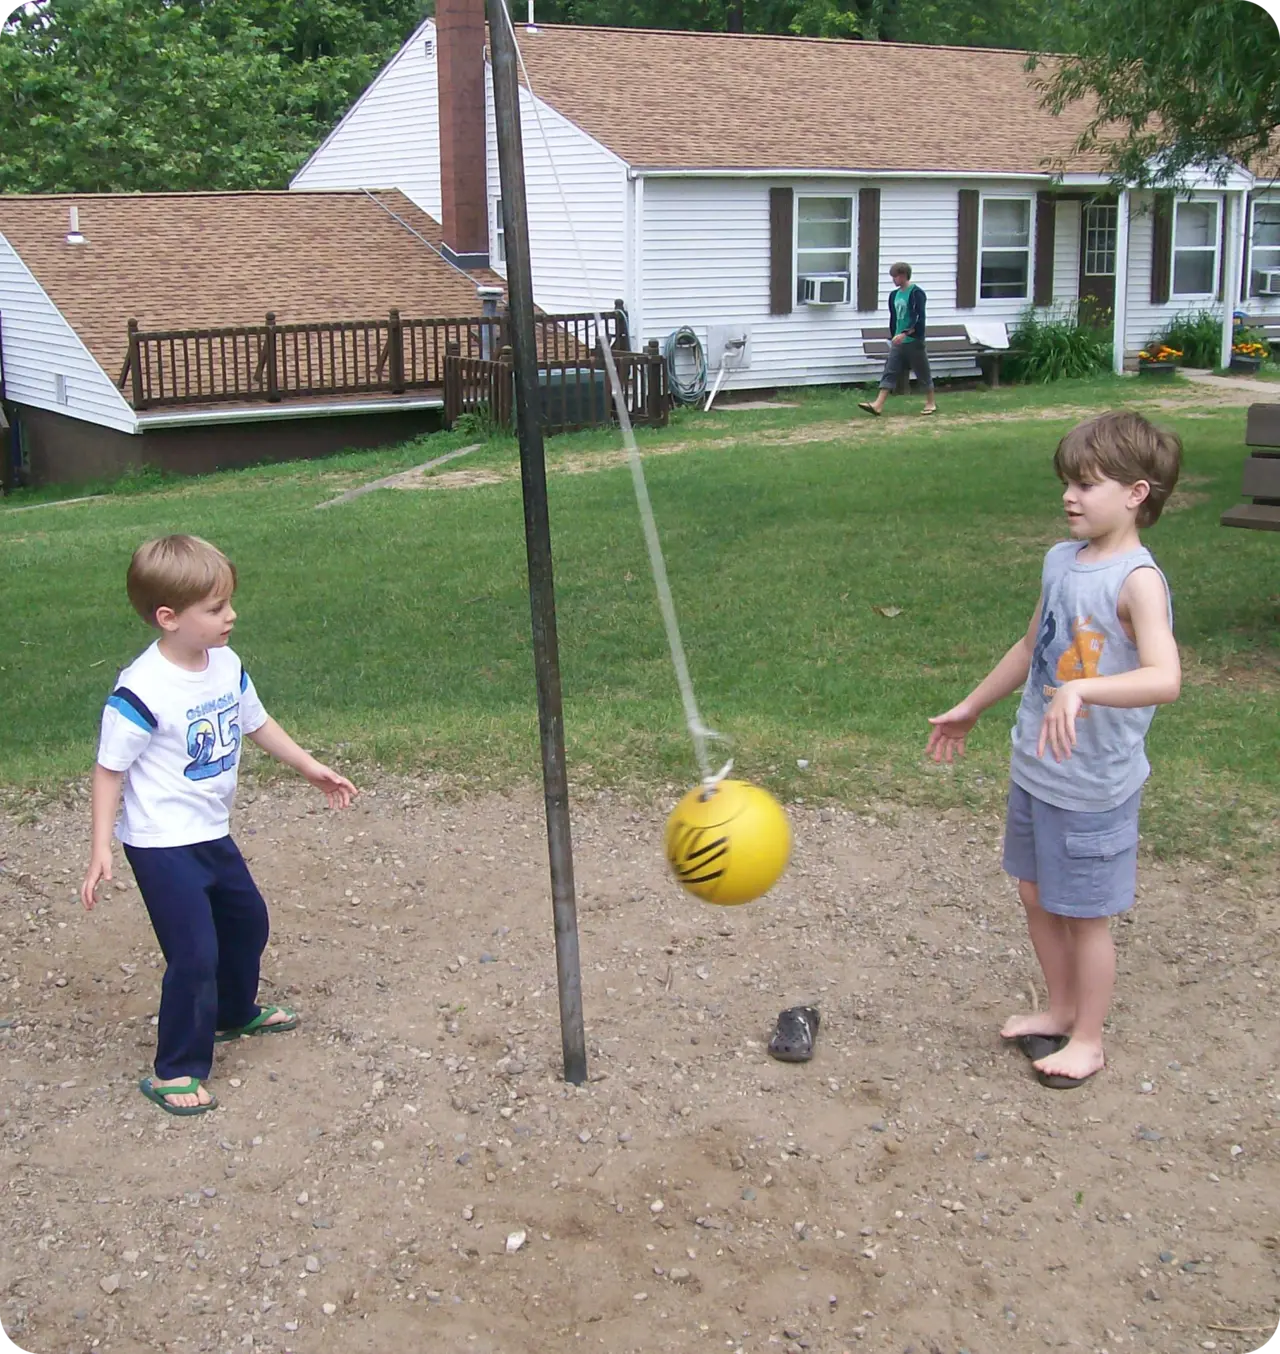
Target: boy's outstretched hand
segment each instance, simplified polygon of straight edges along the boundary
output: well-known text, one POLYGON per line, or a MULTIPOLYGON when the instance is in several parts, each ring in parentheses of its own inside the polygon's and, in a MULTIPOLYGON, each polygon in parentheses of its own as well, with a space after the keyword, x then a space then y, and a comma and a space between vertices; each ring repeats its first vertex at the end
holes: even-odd
POLYGON ((306 780, 322 792, 327 798, 330 809, 345 809, 358 794, 356 787, 347 779, 324 764, 312 759, 312 765, 300 769, 306 780))
POLYGON ((967 703, 963 702, 943 714, 928 719, 932 727, 925 752, 937 762, 951 763, 956 755, 963 755, 965 750, 965 739, 977 722, 978 715, 971 712, 967 703))
POLYGON ((109 849, 105 854, 100 854, 96 851, 92 854, 90 864, 81 886, 80 895, 85 910, 92 910, 96 901, 95 893, 97 886, 102 880, 112 881, 112 861, 109 849))

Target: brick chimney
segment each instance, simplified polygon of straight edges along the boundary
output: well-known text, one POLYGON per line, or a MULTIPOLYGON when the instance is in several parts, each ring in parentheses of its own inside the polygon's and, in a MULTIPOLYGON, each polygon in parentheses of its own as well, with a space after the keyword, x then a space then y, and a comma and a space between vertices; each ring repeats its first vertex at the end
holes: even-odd
POLYGON ((436 29, 443 240, 445 254, 464 269, 489 266, 489 237, 486 186, 485 105, 485 0, 436 0, 436 29))

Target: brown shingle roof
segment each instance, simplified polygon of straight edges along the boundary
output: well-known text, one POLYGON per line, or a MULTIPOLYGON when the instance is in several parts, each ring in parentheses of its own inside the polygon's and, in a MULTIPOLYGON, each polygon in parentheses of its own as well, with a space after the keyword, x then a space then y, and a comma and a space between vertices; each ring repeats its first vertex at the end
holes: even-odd
MULTIPOLYGON (((461 274, 362 191, 103 195, 0 196, 0 229, 114 382, 127 355, 126 322, 135 317, 144 330, 261 324, 268 310, 280 321, 372 319, 397 306, 405 317, 478 315, 476 284, 503 285, 490 271, 461 274), (84 245, 66 244, 70 206, 77 206, 84 245)), ((397 191, 381 191, 377 199, 438 248, 441 227, 397 191)))
POLYGON ((633 167, 1043 173, 1053 160, 1076 172, 1098 172, 1101 155, 1076 156, 1070 148, 1089 117, 1086 104, 1075 104, 1057 118, 1041 108, 1021 51, 766 36, 539 25, 535 35, 518 26, 519 45, 535 92, 633 167))

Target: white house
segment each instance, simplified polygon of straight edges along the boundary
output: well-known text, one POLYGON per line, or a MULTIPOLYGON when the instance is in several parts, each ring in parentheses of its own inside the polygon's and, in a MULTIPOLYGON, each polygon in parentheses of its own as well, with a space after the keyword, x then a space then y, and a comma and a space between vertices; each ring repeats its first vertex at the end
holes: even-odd
MULTIPOLYGON (((1280 311, 1280 277, 1280 188, 1236 166, 1221 183, 1206 173, 1181 192, 1114 192, 1098 154, 1080 156, 1071 149, 1086 115, 1077 107, 1055 118, 1041 108, 1021 52, 745 35, 519 24, 516 36, 533 91, 521 86, 522 122, 536 303, 553 311, 626 303, 635 343, 692 326, 715 366, 727 335, 746 335, 746 363, 725 384, 741 387, 849 381, 877 369, 863 354, 861 330, 881 323, 890 261, 907 259, 928 296, 931 325, 1015 320, 1028 305, 1047 307, 1090 297, 1116 310, 1116 370, 1177 314, 1209 308, 1223 315, 1225 344, 1233 308, 1280 311), (561 193, 586 266, 578 262, 561 193)), ((482 0, 439 0, 436 17, 420 27, 291 182, 295 190, 342 187, 398 188, 441 224, 457 260, 504 270, 496 142, 482 0)))

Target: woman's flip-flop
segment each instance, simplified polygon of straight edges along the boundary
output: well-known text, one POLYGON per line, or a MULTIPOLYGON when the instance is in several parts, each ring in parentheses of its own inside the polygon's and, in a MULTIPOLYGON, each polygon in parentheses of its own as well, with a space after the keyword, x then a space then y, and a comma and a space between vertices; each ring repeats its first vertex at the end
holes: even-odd
POLYGON ((801 1062, 810 1060, 813 1055, 813 1047, 820 1021, 818 1009, 811 1007, 795 1007, 782 1011, 778 1016, 774 1032, 768 1046, 768 1053, 776 1059, 789 1062, 801 1062))
POLYGON ((862 410, 876 417, 881 416, 881 411, 876 408, 871 402, 859 402, 858 407, 862 410))
POLYGON ((186 1106, 173 1105, 166 1097, 175 1095, 198 1094, 201 1084, 198 1078, 189 1078, 185 1081, 166 1086, 156 1086, 152 1077, 146 1076, 139 1083, 140 1092, 167 1113, 177 1116, 194 1116, 208 1112, 216 1108, 218 1104, 217 1098, 211 1095, 208 1103, 186 1106))
POLYGON ((246 1025, 215 1033, 215 1042, 228 1042, 244 1036, 248 1037, 288 1032, 298 1028, 299 1019, 296 1013, 287 1008, 276 1005, 270 1005, 262 1008, 258 1015, 246 1025), (272 1021, 271 1017, 278 1012, 284 1014, 287 1018, 283 1020, 272 1021))

